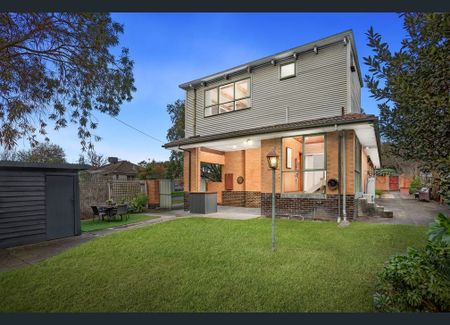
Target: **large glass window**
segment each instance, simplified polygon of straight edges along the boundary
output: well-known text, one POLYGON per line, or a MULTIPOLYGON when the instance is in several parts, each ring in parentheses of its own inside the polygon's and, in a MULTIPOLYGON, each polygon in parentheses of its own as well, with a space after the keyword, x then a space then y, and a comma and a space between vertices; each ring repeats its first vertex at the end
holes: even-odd
POLYGON ((215 115, 243 109, 251 107, 250 88, 250 78, 246 79, 242 80, 206 90, 205 93, 205 116, 215 115))
POLYGON ((303 178, 303 188, 304 192, 312 193, 317 192, 323 193, 326 183, 325 149, 325 135, 316 135, 314 136, 305 136, 304 139, 303 155, 304 159, 303 178))
POLYGON ((294 192, 317 193, 325 193, 326 178, 325 135, 320 135, 306 136, 299 136, 283 139, 282 164, 282 189, 284 193, 294 192))

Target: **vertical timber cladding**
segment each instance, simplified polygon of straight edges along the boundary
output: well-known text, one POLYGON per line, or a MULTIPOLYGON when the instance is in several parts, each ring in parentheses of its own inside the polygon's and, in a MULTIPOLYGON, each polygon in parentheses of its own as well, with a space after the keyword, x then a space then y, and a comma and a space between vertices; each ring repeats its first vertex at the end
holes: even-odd
POLYGON ((80 220, 78 170, 85 169, 86 165, 58 164, 53 165, 11 162, 0 162, 0 247, 9 247, 80 234, 80 220))

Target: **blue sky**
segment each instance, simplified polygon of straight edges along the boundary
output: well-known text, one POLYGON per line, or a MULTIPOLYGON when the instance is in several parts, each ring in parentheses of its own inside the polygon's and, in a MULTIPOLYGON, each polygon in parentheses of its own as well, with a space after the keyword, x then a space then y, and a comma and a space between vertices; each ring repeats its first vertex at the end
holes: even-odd
MULTIPOLYGON (((362 57, 369 55, 365 33, 371 25, 395 51, 404 35, 402 20, 396 13, 280 13, 267 14, 259 13, 249 14, 245 13, 231 14, 212 13, 202 14, 176 13, 165 14, 153 13, 113 13, 112 18, 124 25, 124 32, 121 36, 121 46, 129 48, 131 57, 135 63, 134 73, 137 90, 132 101, 124 104, 118 118, 165 142, 166 131, 170 126, 170 120, 166 110, 166 105, 184 97, 184 92, 177 87, 181 83, 241 64, 268 55, 349 29, 353 30, 363 76, 367 70, 363 63, 362 57)), ((96 133, 103 139, 95 145, 97 152, 106 156, 114 156, 134 162, 149 159, 166 160, 171 152, 161 148, 161 144, 125 126, 108 116, 101 113, 94 113, 100 123, 96 133)), ((75 162, 80 152, 80 147, 76 127, 71 126, 61 131, 49 133, 51 141, 62 146, 66 153, 69 162, 75 162)), ((367 113, 379 115, 376 104, 369 96, 367 89, 362 88, 362 106, 367 113)))

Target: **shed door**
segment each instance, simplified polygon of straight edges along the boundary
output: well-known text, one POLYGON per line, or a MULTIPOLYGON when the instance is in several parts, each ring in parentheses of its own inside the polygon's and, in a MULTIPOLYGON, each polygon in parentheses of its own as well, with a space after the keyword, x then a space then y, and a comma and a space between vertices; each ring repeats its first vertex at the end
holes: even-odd
POLYGON ((399 189, 399 176, 389 176, 389 190, 394 191, 400 190, 399 189))
POLYGON ((46 176, 47 226, 47 239, 53 239, 75 235, 75 224, 74 220, 75 216, 74 201, 74 180, 73 176, 55 176, 46 176))

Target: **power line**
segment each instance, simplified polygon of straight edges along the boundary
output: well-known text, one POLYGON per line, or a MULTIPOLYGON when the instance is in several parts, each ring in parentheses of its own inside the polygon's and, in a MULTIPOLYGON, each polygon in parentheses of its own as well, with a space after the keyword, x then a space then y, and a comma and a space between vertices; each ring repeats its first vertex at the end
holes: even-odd
POLYGON ((146 133, 127 123, 121 120, 116 117, 112 116, 115 119, 126 126, 133 129, 138 132, 152 139, 161 143, 163 143, 165 142, 161 140, 146 133))

